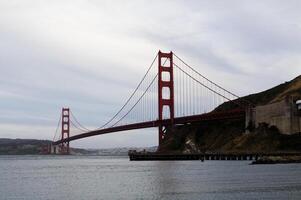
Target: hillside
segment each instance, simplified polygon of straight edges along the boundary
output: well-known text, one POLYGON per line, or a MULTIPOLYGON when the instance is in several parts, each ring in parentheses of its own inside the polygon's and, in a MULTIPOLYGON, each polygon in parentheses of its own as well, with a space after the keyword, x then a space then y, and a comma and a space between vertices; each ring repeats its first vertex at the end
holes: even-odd
MULTIPOLYGON (((51 143, 51 141, 47 140, 25 139, 16 139, 0 138, 0 155, 28 155, 43 154, 42 147, 44 147, 51 143)), ((156 150, 158 148, 156 147, 150 147, 146 148, 140 147, 132 147, 130 148, 120 148, 98 149, 88 149, 74 148, 70 148, 70 154, 73 155, 83 155, 106 156, 125 156, 127 155, 129 150, 144 151, 152 152, 156 150)))
MULTIPOLYGON (((301 151, 301 135, 281 135, 276 127, 272 126, 271 127, 266 124, 262 124, 250 134, 245 134, 245 120, 228 120, 226 121, 210 122, 189 124, 175 127, 174 130, 167 129, 167 137, 160 150, 163 152, 183 152, 187 153, 196 152, 264 152, 287 151, 301 151)), ((236 102, 242 102, 246 101, 251 102, 255 105, 263 105, 279 101, 284 99, 288 96, 293 96, 294 99, 301 99, 301 76, 299 76, 294 79, 262 92, 246 96, 236 100, 236 102)), ((235 104, 227 102, 217 107, 215 111, 232 109, 237 107, 235 104)))
POLYGON ((0 155, 11 155, 30 154, 40 154, 41 152, 42 146, 44 146, 51 143, 51 141, 47 140, 26 139, 16 139, 0 138, 0 155))
MULTIPOLYGON (((301 75, 292 80, 281 84, 279 85, 264 91, 242 97, 236 100, 233 101, 236 102, 249 102, 255 105, 264 105, 270 103, 276 102, 282 100, 286 98, 286 96, 292 96, 296 99, 301 99, 301 75)), ((232 109, 239 106, 236 105, 231 102, 225 102, 216 108, 217 111, 224 110, 232 109)))

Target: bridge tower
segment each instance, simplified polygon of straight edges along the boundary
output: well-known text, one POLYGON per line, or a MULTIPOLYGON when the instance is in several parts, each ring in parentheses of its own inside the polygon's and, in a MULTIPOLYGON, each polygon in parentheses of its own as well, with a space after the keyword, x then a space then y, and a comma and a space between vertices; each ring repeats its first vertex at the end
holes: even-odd
POLYGON ((158 57, 158 104, 159 126, 159 148, 163 141, 166 133, 166 125, 170 125, 172 126, 174 122, 174 89, 173 68, 173 54, 172 52, 168 53, 164 53, 160 51, 159 50, 158 57), (169 119, 168 124, 164 124, 163 121, 163 114, 166 109, 167 107, 169 115, 169 119), (163 90, 166 90, 166 88, 169 92, 169 96, 167 97, 163 97, 163 90))
MULTIPOLYGON (((68 108, 62 108, 62 113, 61 136, 61 140, 63 140, 69 138, 70 134, 70 109, 68 108)), ((60 154, 68 154, 70 153, 69 148, 69 141, 67 142, 62 142, 60 145, 60 154)))

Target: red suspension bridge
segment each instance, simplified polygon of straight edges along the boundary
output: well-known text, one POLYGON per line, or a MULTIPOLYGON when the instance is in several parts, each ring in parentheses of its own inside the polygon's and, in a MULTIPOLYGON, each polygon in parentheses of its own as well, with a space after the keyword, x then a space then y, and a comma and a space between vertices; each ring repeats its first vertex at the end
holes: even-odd
POLYGON ((219 120, 223 120, 235 118, 248 118, 247 114, 252 104, 240 100, 238 96, 212 81, 194 69, 175 54, 173 52, 165 53, 159 51, 155 57, 147 71, 138 85, 121 108, 116 113, 116 114, 100 127, 91 130, 81 124, 74 115, 69 108, 63 108, 61 115, 52 145, 55 153, 68 154, 70 141, 76 140, 88 137, 110 133, 121 131, 158 127, 158 131, 159 149, 167 133, 165 128, 183 124, 204 121, 219 120), (222 110, 217 107, 226 101, 233 109, 222 110), (57 134, 61 125, 61 135, 57 134), (56 136, 61 137, 56 140, 56 136))

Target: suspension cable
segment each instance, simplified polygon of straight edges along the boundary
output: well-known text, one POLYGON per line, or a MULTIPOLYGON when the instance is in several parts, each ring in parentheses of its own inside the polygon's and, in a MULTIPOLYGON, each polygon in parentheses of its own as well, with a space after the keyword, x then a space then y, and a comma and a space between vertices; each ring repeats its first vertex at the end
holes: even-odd
POLYGON ((121 118, 115 123, 110 127, 113 127, 123 119, 127 116, 128 113, 129 114, 135 106, 139 103, 142 98, 146 93, 150 87, 154 82, 155 80, 158 76, 158 73, 153 79, 149 85, 144 92, 137 101, 125 115, 121 118))
POLYGON ((175 54, 173 55, 177 58, 189 68, 194 72, 196 73, 209 82, 213 84, 219 88, 223 90, 236 97, 236 98, 240 98, 239 96, 229 91, 217 84, 213 82, 209 79, 203 75, 201 74, 189 65, 175 54))
POLYGON ((55 138, 57 134, 57 132, 59 128, 62 117, 61 114, 56 128, 56 130, 52 141, 54 142, 55 140, 55 138))
MULTIPOLYGON (((140 82, 134 92, 127 101, 121 108, 106 124, 99 128, 100 129, 104 127, 114 120, 121 112, 129 102, 137 91, 138 91, 138 89, 144 80, 145 80, 146 76, 152 67, 154 63, 158 56, 158 54, 157 54, 151 65, 141 81, 140 82)), ((133 110, 136 105, 140 102, 142 98, 146 93, 158 75, 158 72, 154 78, 153 78, 151 82, 146 89, 141 95, 137 102, 135 103, 127 113, 111 126, 109 127, 112 127, 116 125, 119 122, 132 110, 133 110)), ((168 61, 167 57, 163 63, 163 65, 168 61)), ((143 105, 141 105, 142 107, 143 110, 143 105)), ((143 117, 144 117, 143 113, 142 116, 143 117)), ((144 103, 143 101, 142 104, 144 103)))
POLYGON ((80 123, 79 122, 75 116, 70 109, 71 116, 74 118, 75 121, 79 126, 80 127, 84 130, 88 131, 92 131, 91 130, 87 128, 80 123))
MULTIPOLYGON (((188 64, 182 59, 180 57, 173 53, 173 55, 177 58, 189 68, 194 72, 203 78, 217 87, 222 90, 232 95, 236 98, 238 99, 238 101, 244 102, 248 105, 254 106, 254 105, 251 101, 243 99, 242 99, 237 95, 233 93, 219 85, 209 79, 203 75, 201 74, 188 64)), ((239 105, 239 103, 235 103, 238 105, 239 105)), ((225 96, 224 94, 223 96, 225 96)))
POLYGON ((100 129, 101 129, 107 125, 114 120, 117 116, 129 102, 137 91, 144 80, 152 67, 153 67, 153 65, 158 56, 158 53, 157 53, 150 66, 145 74, 141 80, 138 85, 135 89, 133 93, 131 95, 127 100, 125 103, 115 115, 103 125, 100 127, 95 130, 100 129))
POLYGON ((235 102, 229 98, 223 95, 218 92, 215 91, 209 87, 202 83, 198 80, 193 77, 185 71, 180 67, 174 63, 173 62, 174 66, 175 66, 185 74, 195 81, 202 85, 202 86, 206 88, 212 92, 220 96, 221 96, 229 101, 233 102, 234 103, 239 106, 241 106, 241 105, 235 102))
POLYGON ((84 130, 79 127, 74 123, 73 122, 71 119, 70 122, 74 127, 83 132, 86 132, 86 130, 84 130))

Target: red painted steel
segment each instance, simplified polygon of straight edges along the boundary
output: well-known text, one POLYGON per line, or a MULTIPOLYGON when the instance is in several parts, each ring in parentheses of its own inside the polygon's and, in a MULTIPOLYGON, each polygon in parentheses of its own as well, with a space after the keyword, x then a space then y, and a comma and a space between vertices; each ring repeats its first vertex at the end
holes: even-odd
POLYGON ((60 150, 60 154, 69 154, 70 152, 69 146, 70 128, 70 109, 68 108, 62 108, 62 113, 61 136, 60 150))
POLYGON ((235 110, 219 112, 214 112, 191 116, 174 118, 174 119, 173 123, 170 119, 166 119, 153 121, 138 123, 133 124, 114 127, 103 129, 87 132, 60 140, 53 142, 53 145, 57 145, 63 143, 69 143, 71 141, 80 139, 93 136, 105 134, 115 132, 125 131, 129 130, 140 129, 146 128, 157 127, 161 124, 167 125, 184 124, 197 122, 208 121, 218 120, 235 119, 241 119, 245 118, 245 110, 243 109, 235 109, 235 110))
POLYGON ((62 125, 61 140, 51 143, 54 145, 59 145, 61 154, 69 154, 69 142, 75 140, 88 137, 115 132, 155 127, 158 127, 159 131, 159 147, 160 147, 164 139, 166 127, 167 126, 171 127, 175 125, 206 121, 221 120, 231 119, 244 118, 246 114, 245 109, 237 109, 228 111, 216 112, 216 111, 208 113, 202 114, 183 117, 174 117, 174 87, 173 66, 174 68, 173 59, 173 52, 168 53, 164 53, 160 51, 158 53, 158 120, 151 121, 118 126, 91 131, 70 137, 70 112, 69 108, 62 108, 62 125), (163 91, 166 87, 169 91, 169 97, 163 97, 163 91), (164 118, 164 107, 168 107, 169 115, 167 118, 164 118), (169 79, 167 80, 162 79, 164 73, 168 74, 169 79))
POLYGON ((164 106, 167 106, 169 110, 169 118, 170 122, 169 123, 173 124, 174 120, 174 89, 173 68, 173 54, 172 52, 168 53, 164 53, 160 51, 158 53, 158 105, 159 123, 158 127, 159 135, 159 146, 161 145, 163 141, 165 136, 163 118, 163 110, 164 106), (163 96, 162 91, 163 93, 163 88, 168 88, 169 90, 169 94, 170 94, 168 99, 164 99, 163 96), (163 76, 163 72, 168 73, 169 75, 169 80, 162 80, 163 76), (161 61, 165 58, 168 64, 167 66, 161 61))

